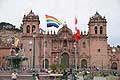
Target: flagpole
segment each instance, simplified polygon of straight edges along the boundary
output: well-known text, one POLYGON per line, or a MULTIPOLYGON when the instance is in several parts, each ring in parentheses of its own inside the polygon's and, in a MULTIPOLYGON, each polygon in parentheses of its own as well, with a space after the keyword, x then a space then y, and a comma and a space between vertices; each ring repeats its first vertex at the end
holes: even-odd
MULTIPOLYGON (((77 50, 76 47, 77 47, 77 43, 75 48, 75 68, 77 72, 77 54, 76 53, 78 52, 76 50, 77 50)), ((76 42, 75 42, 76 43, 76 42)))
POLYGON ((74 43, 74 51, 75 49, 74 58, 74 67, 77 72, 77 61, 76 56, 77 58, 76 53, 76 46, 77 48, 76 44, 76 40, 74 43))
POLYGON ((45 49, 45 30, 44 33, 44 71, 46 67, 45 64, 45 56, 46 58, 45 49))
MULTIPOLYGON (((76 39, 74 43, 75 51, 75 69, 77 72, 77 61, 76 56, 77 58, 76 53, 76 46, 77 48, 76 43, 77 45, 76 39)), ((75 30, 77 30, 77 24, 78 22, 76 16, 75 18, 75 30)))
POLYGON ((43 31, 43 68, 45 71, 45 61, 46 57, 45 50, 45 35, 46 37, 45 33, 46 31, 41 28, 40 29, 42 33, 43 31))

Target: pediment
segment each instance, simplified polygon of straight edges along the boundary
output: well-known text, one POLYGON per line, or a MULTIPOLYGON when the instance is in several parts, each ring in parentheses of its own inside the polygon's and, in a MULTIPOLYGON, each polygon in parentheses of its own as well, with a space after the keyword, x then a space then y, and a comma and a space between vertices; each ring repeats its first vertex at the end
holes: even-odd
POLYGON ((80 56, 80 58, 89 58, 91 57, 86 54, 86 53, 82 53, 80 56))
POLYGON ((74 37, 73 36, 72 30, 67 27, 67 25, 62 25, 64 26, 60 29, 59 30, 57 34, 58 36, 65 39, 70 38, 74 37))

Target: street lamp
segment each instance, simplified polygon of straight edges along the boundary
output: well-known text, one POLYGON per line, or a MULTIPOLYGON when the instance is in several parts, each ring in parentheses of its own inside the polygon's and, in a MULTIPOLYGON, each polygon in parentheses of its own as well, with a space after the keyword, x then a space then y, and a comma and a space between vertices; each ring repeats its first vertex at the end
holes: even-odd
MULTIPOLYGON (((115 69, 117 70, 117 66, 115 67, 113 66, 112 57, 111 58, 111 69, 114 70, 112 69, 116 70, 115 69)), ((116 48, 113 46, 112 50, 113 56, 114 56, 116 52, 116 48)), ((113 71, 113 75, 116 75, 114 73, 116 72, 113 71)))
POLYGON ((43 59, 44 63, 44 67, 43 67, 45 71, 46 68, 46 64, 45 59, 46 61, 45 49, 46 45, 45 47, 46 43, 45 45, 45 31, 43 31, 44 33, 44 61, 43 59))
MULTIPOLYGON (((32 62, 32 58, 30 55, 29 59, 31 60, 27 62, 31 64, 28 64, 28 67, 31 68, 32 64, 31 66, 32 62)), ((30 54, 32 55, 33 50, 31 49, 31 45, 34 43, 30 40, 29 42, 30 48, 31 53, 30 54)))
POLYGON ((112 52, 115 53, 116 51, 116 50, 114 46, 113 45, 112 52))
POLYGON ((33 57, 32 70, 32 80, 35 80, 35 41, 36 33, 37 32, 33 31, 33 57))
POLYGON ((76 42, 74 42, 74 68, 77 72, 77 66, 76 55, 76 42))
POLYGON ((76 43, 75 41, 73 46, 74 48, 74 68, 72 74, 72 80, 76 80, 75 73, 75 69, 77 72, 77 68, 76 55, 76 43))

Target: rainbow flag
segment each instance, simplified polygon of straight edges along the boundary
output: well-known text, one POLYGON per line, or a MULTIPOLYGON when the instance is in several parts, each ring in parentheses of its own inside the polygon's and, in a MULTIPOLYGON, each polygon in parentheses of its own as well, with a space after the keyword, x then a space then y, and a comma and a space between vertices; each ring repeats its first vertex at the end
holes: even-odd
POLYGON ((53 26, 57 28, 62 24, 58 19, 52 16, 46 15, 44 16, 46 16, 47 26, 48 27, 53 27, 53 26))

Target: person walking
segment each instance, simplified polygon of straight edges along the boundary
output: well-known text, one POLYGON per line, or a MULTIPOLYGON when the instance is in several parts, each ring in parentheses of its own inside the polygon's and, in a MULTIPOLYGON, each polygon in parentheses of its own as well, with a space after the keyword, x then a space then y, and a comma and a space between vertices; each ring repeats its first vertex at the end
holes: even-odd
POLYGON ((13 71, 13 73, 11 75, 11 79, 13 80, 17 80, 17 75, 19 75, 15 72, 17 71, 13 71))
POLYGON ((35 80, 39 80, 40 78, 39 79, 39 74, 37 73, 35 77, 35 80))

